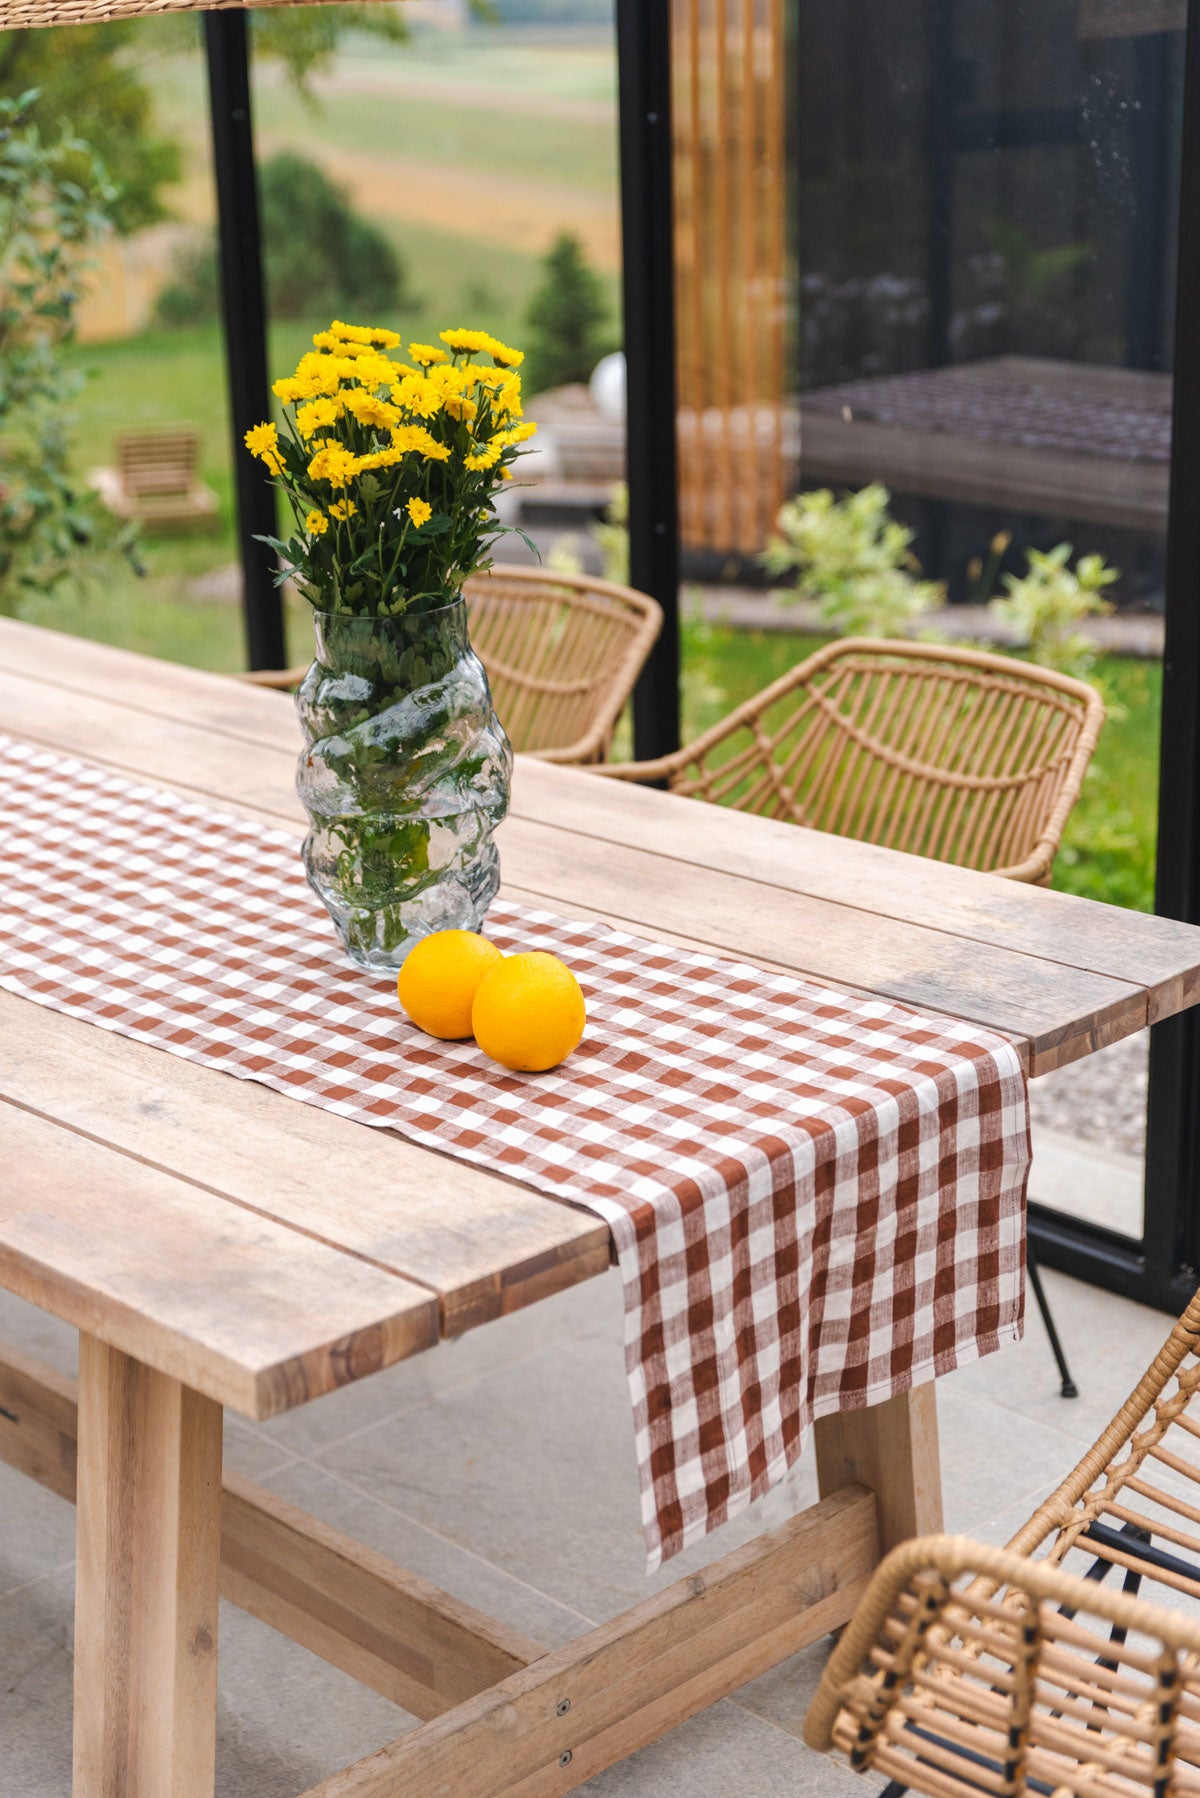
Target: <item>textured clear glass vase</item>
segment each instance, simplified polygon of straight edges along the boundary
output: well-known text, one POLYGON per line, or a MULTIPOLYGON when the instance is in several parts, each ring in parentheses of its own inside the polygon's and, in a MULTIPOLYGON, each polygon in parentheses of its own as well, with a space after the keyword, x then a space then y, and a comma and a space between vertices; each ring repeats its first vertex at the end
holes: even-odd
POLYGON ((316 654, 296 698, 306 746, 298 765, 297 790, 311 821, 302 851, 309 882, 330 913, 346 951, 357 966, 395 970, 418 938, 444 928, 479 929, 499 885, 499 860, 492 833, 507 812, 513 753, 493 710, 486 672, 470 645, 465 604, 461 599, 438 609, 391 620, 315 612, 316 654))

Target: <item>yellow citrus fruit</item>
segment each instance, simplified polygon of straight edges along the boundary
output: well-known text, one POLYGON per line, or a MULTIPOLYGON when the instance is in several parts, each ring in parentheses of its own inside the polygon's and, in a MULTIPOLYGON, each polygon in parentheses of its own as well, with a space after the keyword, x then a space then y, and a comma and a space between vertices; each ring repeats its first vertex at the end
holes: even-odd
POLYGON ((559 1065, 581 1041, 586 1021, 585 1000, 576 978, 561 960, 546 952, 529 952, 507 956, 486 971, 475 995, 471 1021, 477 1042, 487 1055, 512 1071, 542 1072, 559 1065))
POLYGON ((472 1036, 472 1007, 477 988, 485 974, 504 959, 499 949, 484 936, 464 930, 445 930, 423 937, 408 954, 399 971, 397 985, 399 1002, 413 1023, 433 1037, 451 1040, 472 1036))

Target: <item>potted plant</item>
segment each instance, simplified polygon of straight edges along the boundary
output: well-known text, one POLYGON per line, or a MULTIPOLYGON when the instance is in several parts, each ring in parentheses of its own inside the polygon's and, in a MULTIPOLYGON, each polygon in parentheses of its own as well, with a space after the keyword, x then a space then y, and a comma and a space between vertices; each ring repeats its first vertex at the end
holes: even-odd
POLYGON ((296 782, 311 823, 302 852, 310 883, 327 907, 350 958, 362 967, 394 970, 418 937, 443 928, 479 929, 500 881, 493 831, 507 810, 513 755, 492 707, 486 674, 469 643, 462 585, 468 575, 489 565, 491 545, 502 532, 491 498, 536 427, 521 420, 520 353, 480 331, 445 330, 438 345, 412 343, 401 361, 397 333, 334 322, 274 391, 283 404, 283 428, 267 422, 246 433, 247 447, 269 466, 293 511, 296 529, 286 542, 271 539, 282 569, 313 607, 316 653, 296 698, 306 744, 296 782))

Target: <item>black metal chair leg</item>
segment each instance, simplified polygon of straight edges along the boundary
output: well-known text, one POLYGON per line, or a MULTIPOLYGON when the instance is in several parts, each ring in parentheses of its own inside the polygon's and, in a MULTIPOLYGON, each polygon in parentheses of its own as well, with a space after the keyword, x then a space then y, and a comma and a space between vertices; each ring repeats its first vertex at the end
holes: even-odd
POLYGON ((1057 1367, 1061 1382, 1061 1395, 1068 1399, 1078 1397, 1078 1389, 1073 1381, 1042 1284, 1039 1269, 1031 1243, 1027 1241, 1026 1250, 1028 1276, 1057 1367))
POLYGON ((910 1789, 892 1780, 883 1791, 879 1794, 879 1798, 906 1798, 910 1789))

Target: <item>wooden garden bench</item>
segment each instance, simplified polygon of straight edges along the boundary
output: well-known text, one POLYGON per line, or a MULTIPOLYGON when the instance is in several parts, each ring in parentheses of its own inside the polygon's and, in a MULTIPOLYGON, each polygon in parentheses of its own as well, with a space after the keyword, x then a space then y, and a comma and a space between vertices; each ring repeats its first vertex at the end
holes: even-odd
POLYGON ((116 466, 94 469, 88 477, 111 511, 121 518, 164 529, 195 527, 212 528, 219 523, 218 496, 199 477, 200 437, 197 431, 185 427, 154 431, 122 433, 115 444, 116 466))

